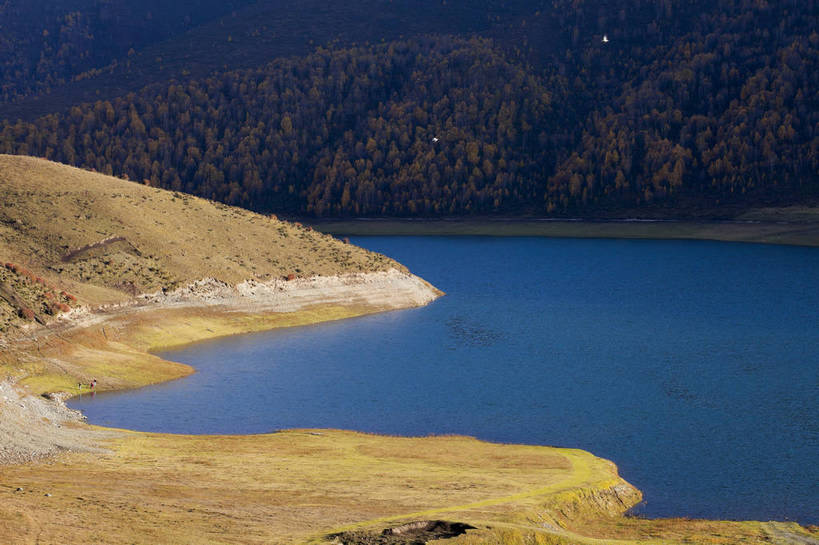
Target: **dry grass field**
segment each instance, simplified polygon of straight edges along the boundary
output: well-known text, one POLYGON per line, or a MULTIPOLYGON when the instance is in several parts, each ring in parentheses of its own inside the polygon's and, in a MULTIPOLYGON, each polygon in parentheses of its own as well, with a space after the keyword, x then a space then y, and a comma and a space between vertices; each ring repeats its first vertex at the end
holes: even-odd
POLYGON ((67 454, 46 462, 0 467, 0 534, 5 544, 229 544, 324 543, 332 541, 350 543, 380 543, 380 531, 411 521, 438 520, 466 523, 476 528, 453 540, 453 545, 498 544, 802 544, 814 543, 818 536, 794 524, 780 523, 690 521, 683 519, 653 521, 622 517, 623 510, 640 500, 639 493, 617 476, 615 465, 583 451, 545 447, 491 444, 464 437, 398 438, 329 430, 291 430, 274 434, 251 436, 177 436, 128 432, 106 442, 111 454, 67 454))
POLYGON ((77 383, 97 378, 102 389, 130 388, 183 376, 191 372, 188 367, 161 360, 147 352, 152 349, 218 336, 347 317, 384 309, 358 305, 315 305, 295 313, 218 312, 204 309, 170 310, 161 313, 120 311, 117 317, 99 306, 130 303, 136 294, 177 288, 207 277, 232 286, 247 280, 295 279, 394 269, 406 269, 387 257, 354 246, 303 226, 182 194, 161 190, 35 158, 0 155, 0 328, 0 376, 20 380, 34 393, 75 390, 77 383), (55 318, 82 306, 92 308, 100 319, 83 327, 62 324, 55 318))
POLYGON ((113 453, 107 456, 69 455, 45 464, 6 467, 0 470, 0 535, 15 536, 7 543, 254 543, 323 542, 329 534, 361 528, 382 528, 418 518, 465 519, 480 525, 515 519, 515 511, 535 508, 541 499, 558 493, 622 485, 630 501, 639 496, 617 478, 612 464, 580 451, 534 447, 493 445, 461 437, 415 438, 382 437, 328 430, 293 430, 276 434, 245 437, 200 437, 127 433, 111 442, 113 453))

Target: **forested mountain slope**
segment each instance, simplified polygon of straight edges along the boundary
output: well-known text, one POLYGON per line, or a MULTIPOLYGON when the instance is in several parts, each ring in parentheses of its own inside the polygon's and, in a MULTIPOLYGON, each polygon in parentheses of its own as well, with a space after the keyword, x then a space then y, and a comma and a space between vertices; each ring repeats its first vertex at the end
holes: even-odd
POLYGON ((32 120, 42 115, 61 111, 81 102, 115 98, 153 83, 201 78, 221 70, 258 67, 283 56, 307 54, 319 46, 376 43, 431 33, 457 35, 494 30, 498 36, 507 36, 520 26, 520 19, 537 12, 546 0, 485 0, 479 3, 468 0, 403 0, 358 0, 351 2, 316 0, 256 0, 159 2, 155 0, 136 3, 125 0, 57 0, 45 6, 26 0, 5 0, 0 6, 0 50, 6 63, 0 67, 0 118, 32 120))
MULTIPOLYGON (((83 104, 27 123, 6 121, 0 128, 0 152, 32 154, 258 210, 321 216, 370 215, 422 216, 482 214, 695 216, 762 205, 811 204, 819 197, 819 49, 817 2, 776 2, 741 0, 644 2, 556 0, 550 5, 502 2, 465 19, 489 38, 430 35, 372 45, 321 47, 307 55, 276 60, 261 67, 217 72, 210 76, 149 86, 123 97, 83 104)), ((450 13, 466 9, 456 1, 450 13)))
POLYGON ((0 103, 13 101, 50 91, 80 75, 105 66, 119 58, 132 56, 141 48, 188 30, 246 4, 250 0, 202 0, 195 2, 166 2, 155 0, 132 2, 121 0, 2 0, 0 4, 0 103))

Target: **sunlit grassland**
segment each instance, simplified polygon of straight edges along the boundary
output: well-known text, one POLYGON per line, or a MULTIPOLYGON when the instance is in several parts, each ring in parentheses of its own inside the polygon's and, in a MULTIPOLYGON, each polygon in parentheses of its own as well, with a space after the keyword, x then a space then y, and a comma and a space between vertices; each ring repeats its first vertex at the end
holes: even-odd
POLYGON ((251 279, 264 281, 288 276, 303 277, 403 269, 401 265, 381 255, 350 245, 300 225, 177 192, 167 191, 31 157, 0 155, 0 257, 2 261, 25 266, 51 284, 75 294, 80 304, 98 305, 128 301, 137 293, 152 293, 162 288, 173 289, 204 278, 213 278, 232 285, 251 279), (111 244, 103 244, 107 240, 118 240, 111 244))
POLYGON ((794 524, 784 523, 694 521, 685 519, 647 520, 621 516, 625 509, 640 499, 639 493, 617 476, 615 465, 583 451, 533 446, 492 444, 464 437, 401 438, 331 430, 291 430, 279 433, 248 436, 189 436, 124 432, 108 442, 109 455, 69 454, 47 463, 3 467, 0 473, 0 535, 7 536, 5 543, 174 543, 199 544, 328 543, 337 532, 352 530, 378 532, 406 521, 439 519, 466 522, 477 528, 451 542, 455 545, 598 544, 729 544, 752 543, 808 543, 817 536, 794 524))
POLYGON ((293 430, 275 434, 251 436, 178 436, 127 432, 107 445, 113 450, 109 456, 67 455, 50 464, 4 467, 0 484, 0 534, 15 536, 10 543, 27 543, 36 535, 44 542, 91 543, 232 543, 323 542, 329 533, 354 528, 379 528, 418 518, 467 519, 483 526, 516 519, 515 512, 535 509, 547 499, 588 490, 606 490, 619 484, 627 492, 626 500, 637 501, 640 495, 618 478, 614 465, 583 451, 515 445, 497 445, 461 437, 399 438, 328 430, 306 431, 293 430), (26 492, 14 492, 19 485, 26 492))

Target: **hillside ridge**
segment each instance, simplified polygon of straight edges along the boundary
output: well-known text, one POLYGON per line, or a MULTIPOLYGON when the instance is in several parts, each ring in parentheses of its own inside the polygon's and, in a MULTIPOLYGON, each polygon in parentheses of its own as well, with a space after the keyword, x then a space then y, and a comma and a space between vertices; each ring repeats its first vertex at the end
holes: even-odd
POLYGON ((259 282, 382 271, 407 269, 394 261, 303 226, 183 194, 158 189, 34 158, 0 155, 0 188, 5 196, 0 206, 0 328, 4 330, 34 319, 42 323, 77 306, 122 303, 140 294, 174 290, 208 277, 232 286, 249 280, 259 282))

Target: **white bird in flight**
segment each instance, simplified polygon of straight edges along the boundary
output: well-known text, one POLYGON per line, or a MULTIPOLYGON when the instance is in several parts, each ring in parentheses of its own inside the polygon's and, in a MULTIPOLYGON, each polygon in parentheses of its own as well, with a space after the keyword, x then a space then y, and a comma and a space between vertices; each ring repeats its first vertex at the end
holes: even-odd
POLYGON ((432 140, 433 143, 436 143, 440 140, 436 137, 433 137, 432 140))
POLYGON ((607 35, 603 35, 602 42, 604 43, 608 43, 609 41, 607 35))

